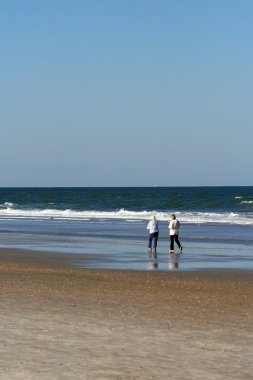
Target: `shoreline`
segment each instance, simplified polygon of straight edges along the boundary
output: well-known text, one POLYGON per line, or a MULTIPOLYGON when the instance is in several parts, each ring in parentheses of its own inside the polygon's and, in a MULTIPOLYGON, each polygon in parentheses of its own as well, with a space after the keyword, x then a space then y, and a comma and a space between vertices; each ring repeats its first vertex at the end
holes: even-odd
POLYGON ((223 272, 244 271, 253 272, 253 266, 252 256, 253 252, 251 246, 235 246, 231 244, 225 244, 221 245, 213 242, 202 243, 200 246, 193 244, 184 245, 183 253, 177 252, 171 255, 168 251, 167 241, 161 241, 159 245, 157 255, 151 254, 145 249, 145 243, 128 245, 121 241, 111 242, 111 250, 108 243, 105 249, 103 246, 104 242, 99 241, 96 243, 84 243, 85 248, 82 252, 60 250, 49 247, 42 249, 31 247, 8 247, 0 246, 0 259, 7 259, 13 262, 24 262, 45 265, 64 266, 79 269, 109 270, 133 272, 183 272, 206 272, 219 271, 223 272))
POLYGON ((71 254, 63 258, 61 254, 52 254, 27 251, 0 249, 0 272, 2 340, 0 375, 4 380, 61 379, 163 379, 167 378, 180 379, 195 379, 199 377, 209 380, 240 379, 251 379, 252 373, 253 335, 252 331, 253 315, 253 277, 251 272, 241 270, 235 271, 157 272, 108 270, 71 268, 71 254))
MULTIPOLYGON (((158 276, 161 273, 194 273, 225 272, 225 273, 229 272, 234 273, 240 272, 253 273, 253 267, 246 268, 224 267, 216 268, 218 267, 200 267, 189 269, 175 271, 171 271, 164 269, 149 271, 145 269, 126 269, 118 267, 116 268, 105 267, 99 266, 100 267, 79 266, 78 263, 80 262, 84 263, 93 258, 93 254, 83 254, 64 252, 54 252, 50 250, 45 250, 47 251, 37 249, 15 248, 0 247, 0 262, 6 262, 15 263, 22 266, 23 265, 44 267, 53 267, 66 268, 75 270, 90 271, 103 271, 136 273, 157 273, 158 276)), ((163 252, 162 254, 158 252, 157 256, 168 257, 176 255, 181 256, 180 252, 171 255, 170 253, 163 252)), ((152 257, 147 252, 144 257, 148 258, 152 257)), ((183 255, 187 259, 187 253, 183 255)), ((104 261, 101 254, 101 261, 104 261)))

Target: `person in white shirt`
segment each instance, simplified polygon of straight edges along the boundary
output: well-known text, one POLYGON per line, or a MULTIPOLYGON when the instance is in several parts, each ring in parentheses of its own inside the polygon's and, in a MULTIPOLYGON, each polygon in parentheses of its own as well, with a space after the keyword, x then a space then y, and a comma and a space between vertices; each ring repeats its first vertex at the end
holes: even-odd
POLYGON ((149 231, 149 232, 148 251, 152 250, 152 243, 153 245, 153 250, 155 254, 156 252, 158 239, 159 233, 158 222, 155 216, 153 216, 151 220, 149 222, 147 226, 147 228, 149 231))
POLYGON ((179 233, 180 223, 177 219, 175 214, 172 214, 171 217, 172 219, 168 226, 170 234, 170 253, 173 253, 174 251, 174 242, 175 240, 177 244, 181 252, 182 252, 183 248, 179 240, 179 233))

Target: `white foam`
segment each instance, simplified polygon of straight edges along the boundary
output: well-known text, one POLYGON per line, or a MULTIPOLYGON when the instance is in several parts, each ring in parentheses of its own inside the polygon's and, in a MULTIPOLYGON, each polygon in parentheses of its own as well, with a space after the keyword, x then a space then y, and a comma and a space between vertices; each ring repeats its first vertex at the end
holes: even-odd
MULTIPOLYGON (((0 209, 0 219, 36 219, 41 220, 46 219, 71 221, 97 219, 97 220, 120 219, 124 220, 128 222, 132 221, 149 220, 151 216, 156 215, 157 219, 161 221, 170 221, 171 210, 167 212, 145 211, 139 211, 139 212, 122 209, 117 211, 75 211, 70 209, 62 210, 52 209, 36 210, 38 209, 30 210, 16 209, 9 207, 5 209, 0 209)), ((253 225, 253 214, 245 213, 231 213, 185 212, 175 212, 182 223, 224 223, 246 225, 253 225)))
POLYGON ((10 202, 5 202, 2 204, 0 204, 0 207, 5 208, 13 208, 14 207, 14 203, 10 202))

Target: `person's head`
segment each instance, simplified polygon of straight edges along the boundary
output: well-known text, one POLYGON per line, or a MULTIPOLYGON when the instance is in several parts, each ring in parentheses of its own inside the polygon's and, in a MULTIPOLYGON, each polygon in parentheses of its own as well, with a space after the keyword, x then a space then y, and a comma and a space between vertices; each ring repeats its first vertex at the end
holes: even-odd
POLYGON ((154 214, 151 219, 152 220, 156 220, 156 216, 154 214))
POLYGON ((173 220, 177 219, 176 218, 176 215, 175 214, 171 214, 172 221, 173 220))

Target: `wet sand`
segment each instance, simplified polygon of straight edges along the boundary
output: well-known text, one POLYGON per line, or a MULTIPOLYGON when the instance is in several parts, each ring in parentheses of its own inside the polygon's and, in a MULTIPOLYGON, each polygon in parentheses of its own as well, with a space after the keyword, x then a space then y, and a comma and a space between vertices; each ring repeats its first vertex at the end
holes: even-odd
POLYGON ((3 380, 58 379, 212 379, 252 379, 253 366, 252 362, 253 352, 253 273, 249 271, 158 272, 119 271, 105 270, 77 269, 71 268, 71 263, 78 258, 73 255, 65 255, 1 249, 0 254, 1 326, 0 376, 3 380))

